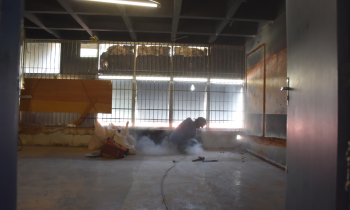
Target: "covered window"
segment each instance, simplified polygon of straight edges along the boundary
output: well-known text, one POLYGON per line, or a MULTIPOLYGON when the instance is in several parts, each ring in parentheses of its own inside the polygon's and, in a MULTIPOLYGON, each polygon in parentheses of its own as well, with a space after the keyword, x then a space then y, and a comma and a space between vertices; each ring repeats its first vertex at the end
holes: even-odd
POLYGON ((20 64, 26 74, 34 73, 37 74, 60 74, 61 48, 61 43, 46 43, 39 42, 35 43, 25 43, 22 56, 24 56, 23 63, 20 64))
POLYGON ((80 53, 80 57, 97 57, 98 55, 98 44, 96 43, 81 43, 80 53))

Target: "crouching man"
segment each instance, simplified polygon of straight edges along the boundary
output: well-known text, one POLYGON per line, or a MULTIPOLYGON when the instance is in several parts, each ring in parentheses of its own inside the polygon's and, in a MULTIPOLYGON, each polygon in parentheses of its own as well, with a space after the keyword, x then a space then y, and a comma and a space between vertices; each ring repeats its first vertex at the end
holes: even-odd
POLYGON ((172 144, 176 145, 178 150, 182 153, 186 153, 186 148, 191 147, 199 143, 198 142, 198 141, 194 139, 197 133, 197 129, 202 128, 206 125, 206 119, 202 117, 198 117, 194 122, 191 118, 188 118, 181 123, 172 133, 169 140, 172 144))

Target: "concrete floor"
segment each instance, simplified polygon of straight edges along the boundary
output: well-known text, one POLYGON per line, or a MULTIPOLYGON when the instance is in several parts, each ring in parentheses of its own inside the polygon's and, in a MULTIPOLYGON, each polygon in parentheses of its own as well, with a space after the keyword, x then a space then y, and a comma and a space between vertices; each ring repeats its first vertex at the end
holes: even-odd
MULTIPOLYGON (((183 155, 161 156, 150 156, 140 155, 128 156, 124 159, 118 160, 103 158, 86 158, 84 154, 91 153, 87 148, 69 147, 25 147, 18 154, 18 209, 38 209, 97 210, 121 209, 126 210, 140 209, 145 210, 166 209, 162 201, 161 190, 161 181, 165 171, 174 164, 172 160, 182 159, 183 155)), ((216 159, 220 161, 215 163, 192 162, 198 155, 188 156, 177 164, 168 174, 164 183, 164 195, 170 209, 211 209, 274 210, 284 209, 285 197, 285 173, 277 168, 248 154, 244 154, 246 160, 242 163, 242 154, 229 152, 221 153, 217 151, 206 151, 199 155, 212 159, 216 159)))

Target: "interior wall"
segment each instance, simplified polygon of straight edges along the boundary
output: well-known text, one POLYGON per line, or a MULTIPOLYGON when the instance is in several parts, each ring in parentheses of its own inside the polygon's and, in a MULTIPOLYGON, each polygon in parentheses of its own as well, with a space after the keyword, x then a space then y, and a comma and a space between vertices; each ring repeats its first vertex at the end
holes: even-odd
MULTIPOLYGON (((286 13, 282 13, 274 22, 269 24, 253 39, 246 43, 246 53, 250 52, 265 42, 266 48, 266 86, 265 131, 265 136, 267 137, 286 138, 286 122, 287 116, 286 91, 280 91, 280 86, 286 86, 287 71, 286 34, 286 13)), ((263 123, 262 124, 263 106, 263 69, 264 67, 263 48, 261 48, 247 57, 247 81, 246 104, 246 120, 245 127, 248 135, 262 135, 263 123)))
POLYGON ((245 46, 246 54, 252 51, 262 44, 265 44, 266 79, 265 82, 265 127, 263 121, 264 85, 264 47, 260 48, 248 56, 246 62, 247 67, 246 76, 247 81, 245 99, 245 131, 247 135, 244 137, 245 143, 245 147, 252 150, 257 153, 284 164, 286 163, 286 152, 287 102, 286 91, 280 91, 281 86, 286 86, 287 72, 287 54, 286 31, 286 13, 282 12, 280 16, 274 21, 264 26, 260 26, 261 30, 256 37, 248 41, 245 46), (265 129, 265 134, 262 138, 263 133, 263 129, 265 129))
MULTIPOLYGON (((83 42, 78 42, 74 41, 70 42, 68 41, 64 41, 61 45, 61 74, 83 75, 95 75, 98 71, 98 57, 82 57, 80 56, 81 44, 83 42)), ((65 77, 64 75, 62 76, 65 77)))

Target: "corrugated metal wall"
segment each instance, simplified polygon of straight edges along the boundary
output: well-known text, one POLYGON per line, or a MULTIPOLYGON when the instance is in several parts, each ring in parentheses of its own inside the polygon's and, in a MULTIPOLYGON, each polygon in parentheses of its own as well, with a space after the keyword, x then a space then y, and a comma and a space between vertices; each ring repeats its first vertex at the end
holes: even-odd
MULTIPOLYGON (((74 126, 74 121, 78 119, 81 115, 81 113, 61 113, 39 112, 27 112, 21 111, 23 112, 20 112, 21 121, 21 125, 26 126, 48 126, 46 127, 54 126, 63 126, 67 127, 74 126)), ((96 116, 96 114, 87 114, 86 116, 79 126, 80 127, 94 127, 94 123, 96 116)))
POLYGON ((244 47, 234 46, 216 45, 210 46, 209 65, 209 69, 210 77, 221 78, 243 78, 244 74, 245 60, 245 54, 244 47))
POLYGON ((136 65, 135 74, 139 76, 170 76, 171 72, 171 56, 172 46, 168 44, 144 43, 140 43, 136 45, 137 54, 136 55, 136 65))
POLYGON ((135 44, 128 42, 99 42, 99 55, 100 59, 98 67, 100 74, 111 75, 134 75, 134 70, 135 44))
MULTIPOLYGON (((190 77, 194 77, 234 79, 243 79, 244 75, 244 46, 199 45, 163 43, 111 42, 101 41, 97 43, 95 48, 91 42, 70 40, 25 40, 22 50, 21 67, 26 78, 59 79, 98 79, 98 75, 149 76, 190 77), (89 48, 86 52, 84 47, 88 43, 89 48)), ((74 120, 79 119, 80 113, 37 113, 21 112, 21 124, 27 126, 65 126, 73 124, 74 120)), ((96 114, 89 114, 79 127, 93 127, 96 114)))
POLYGON ((173 49, 174 55, 173 53, 174 65, 174 76, 191 77, 208 77, 209 75, 208 55, 209 47, 207 46, 180 45, 179 45, 175 45, 173 49))

